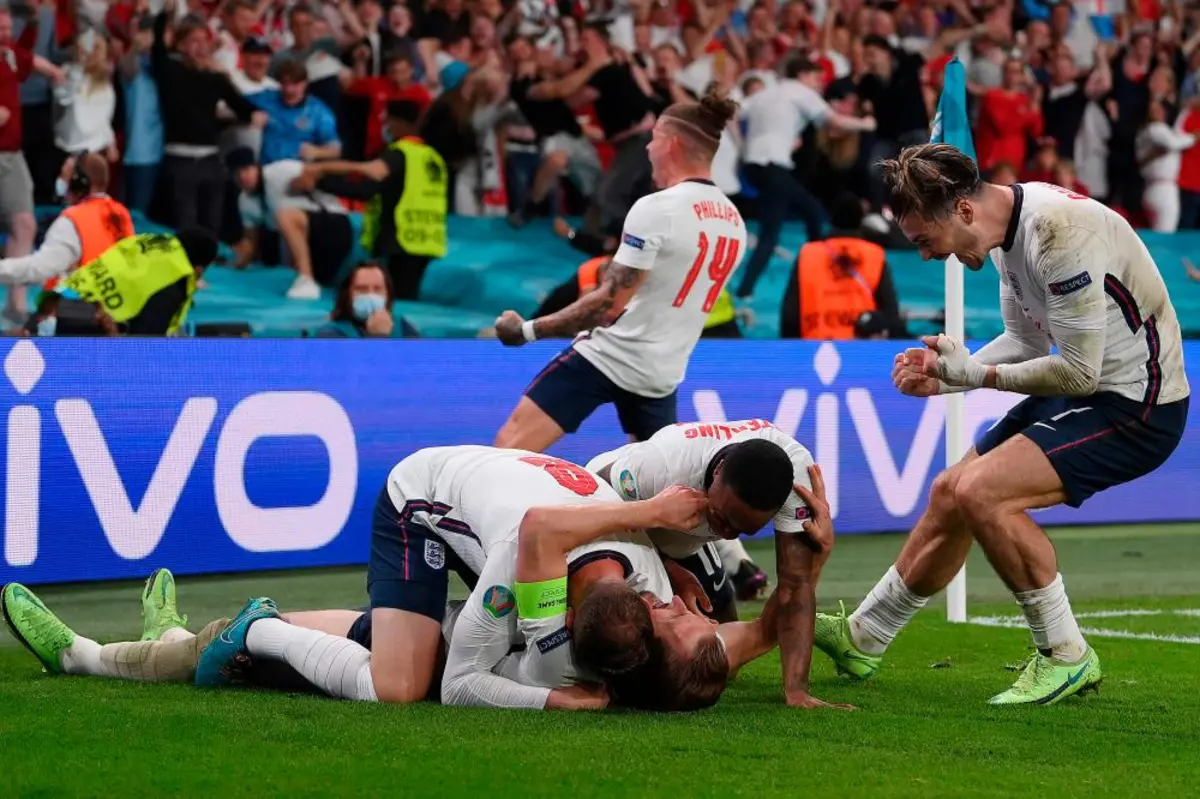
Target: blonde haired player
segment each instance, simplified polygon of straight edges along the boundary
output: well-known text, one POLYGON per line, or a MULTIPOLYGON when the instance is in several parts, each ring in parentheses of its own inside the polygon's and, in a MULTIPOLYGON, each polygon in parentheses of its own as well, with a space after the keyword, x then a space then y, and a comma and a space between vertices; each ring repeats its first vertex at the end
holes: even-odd
POLYGON ((881 165, 897 222, 925 258, 943 260, 953 253, 971 270, 982 269, 989 255, 999 271, 1004 332, 972 355, 961 342, 943 335, 924 338, 926 347, 897 355, 892 376, 901 393, 917 397, 987 387, 1028 395, 980 439, 964 458, 935 478, 928 505, 893 566, 851 616, 818 617, 815 643, 844 671, 863 679, 875 673, 890 641, 932 595, 946 586, 963 564, 974 539, 1025 613, 1036 648, 1013 687, 991 698, 991 704, 1051 704, 1100 684, 1100 660, 1080 632, 1058 570, 1054 547, 1028 511, 1063 504, 1078 507, 1094 494, 1149 474, 1163 464, 1178 445, 1186 427, 1190 390, 1184 369, 1180 326, 1161 274, 1141 239, 1120 215, 1099 203, 1053 185, 1036 183, 1001 186, 982 181, 974 161, 951 145, 929 144, 909 148, 881 165))
POLYGON ((708 314, 745 253, 746 229, 740 213, 711 179, 712 162, 725 127, 738 108, 733 101, 710 93, 700 101, 673 104, 657 119, 647 151, 656 184, 662 189, 637 201, 626 217, 619 248, 605 274, 603 285, 559 312, 529 321, 508 310, 496 320, 496 334, 504 345, 517 346, 540 339, 581 335, 537 375, 496 437, 495 446, 541 451, 577 428, 599 405, 614 403, 623 429, 635 440, 644 440, 676 420, 676 393, 708 314))

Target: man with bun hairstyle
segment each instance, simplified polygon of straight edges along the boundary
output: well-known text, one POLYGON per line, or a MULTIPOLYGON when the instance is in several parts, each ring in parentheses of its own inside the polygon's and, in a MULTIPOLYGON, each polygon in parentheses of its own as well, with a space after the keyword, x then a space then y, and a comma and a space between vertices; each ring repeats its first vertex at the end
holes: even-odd
POLYGON ((707 317, 745 252, 746 230, 740 213, 711 180, 711 165, 726 124, 736 114, 737 104, 719 94, 709 94, 699 101, 672 104, 656 121, 647 151, 658 191, 637 201, 627 215, 619 245, 600 286, 558 312, 528 321, 510 309, 496 320, 496 336, 509 347, 543 338, 576 336, 575 341, 534 379, 494 441, 497 446, 543 451, 566 433, 573 432, 601 405, 614 403, 624 431, 639 441, 676 421, 676 392, 707 317))

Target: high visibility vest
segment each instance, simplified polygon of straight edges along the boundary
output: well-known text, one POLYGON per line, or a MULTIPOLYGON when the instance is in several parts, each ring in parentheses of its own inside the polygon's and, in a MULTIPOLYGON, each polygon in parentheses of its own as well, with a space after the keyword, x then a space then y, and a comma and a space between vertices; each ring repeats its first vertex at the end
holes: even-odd
MULTIPOLYGON (((73 224, 81 241, 82 253, 78 266, 93 261, 120 240, 134 235, 134 227, 128 210, 120 203, 104 194, 95 194, 63 210, 61 214, 73 224)), ((57 276, 48 280, 44 285, 45 291, 53 290, 61 278, 57 276)))
MULTIPOLYGON (((389 145, 389 149, 402 151, 405 157, 404 186, 401 198, 393 210, 397 242, 404 251, 411 255, 440 258, 446 255, 448 200, 448 174, 443 158, 432 148, 417 138, 407 138, 389 145)), ((373 251, 380 228, 380 215, 386 212, 377 194, 369 203, 364 213, 364 224, 361 242, 365 250, 373 251)))
POLYGON ((187 278, 187 297, 171 321, 167 335, 174 335, 182 324, 190 306, 196 283, 195 271, 178 239, 165 234, 142 234, 122 240, 98 257, 73 272, 61 282, 57 289, 61 295, 100 305, 113 320, 119 323, 127 322, 140 314, 149 299, 160 291, 187 278))
POLYGON ((885 250, 875 244, 858 238, 846 237, 807 243, 802 247, 797 261, 799 294, 800 328, 801 337, 807 339, 853 339, 855 326, 862 313, 876 310, 875 294, 881 279, 885 262, 885 250))
MULTIPOLYGON (((576 278, 580 297, 599 287, 599 270, 611 261, 611 256, 599 256, 584 262, 578 269, 576 278)), ((714 305, 705 323, 705 329, 728 323, 736 318, 736 310, 731 296, 728 289, 723 288, 714 305)))

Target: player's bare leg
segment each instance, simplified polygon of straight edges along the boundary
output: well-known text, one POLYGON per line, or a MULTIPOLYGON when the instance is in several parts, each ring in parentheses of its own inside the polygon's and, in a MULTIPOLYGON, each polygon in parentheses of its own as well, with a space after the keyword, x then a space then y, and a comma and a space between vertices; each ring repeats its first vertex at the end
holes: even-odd
POLYGON ((526 396, 522 396, 517 406, 497 434, 493 445, 500 448, 521 449, 537 452, 543 452, 565 435, 563 429, 535 403, 526 396))
POLYGON ((815 644, 834 661, 840 672, 861 679, 872 677, 881 665, 882 655, 900 631, 927 603, 930 597, 945 588, 964 564, 973 539, 955 500, 959 481, 978 456, 973 449, 961 461, 938 475, 932 485, 926 509, 906 541, 896 561, 850 616, 817 614, 815 644))
POLYGON ((384 702, 405 703, 421 701, 428 695, 438 664, 438 654, 442 639, 441 625, 433 619, 417 613, 389 608, 376 608, 372 611, 372 649, 371 670, 375 692, 379 700, 384 702))
POLYGON ((1011 689, 992 698, 994 704, 1049 704, 1098 684, 1101 678, 1098 658, 1084 639, 1073 614, 1058 570, 1055 549, 1043 530, 1029 517, 1028 510, 1061 504, 1067 500, 1062 481, 1041 448, 1024 434, 1018 434, 972 464, 959 480, 955 499, 964 517, 998 575, 1012 591, 1028 622, 1038 651, 1028 662, 1024 671, 1011 689))
POLYGON ((362 616, 362 611, 352 610, 318 610, 289 612, 281 614, 281 619, 288 624, 336 636, 347 637, 352 626, 362 616))

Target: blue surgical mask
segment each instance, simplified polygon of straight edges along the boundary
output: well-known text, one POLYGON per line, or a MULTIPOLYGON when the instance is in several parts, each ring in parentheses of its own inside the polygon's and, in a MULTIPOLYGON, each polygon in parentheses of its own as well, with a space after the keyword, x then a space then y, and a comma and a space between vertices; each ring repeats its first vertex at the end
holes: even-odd
POLYGON ((369 316, 377 311, 384 309, 386 305, 386 299, 384 295, 372 293, 367 294, 361 294, 353 298, 352 308, 354 317, 361 322, 365 322, 369 316))
POLYGON ((36 332, 37 336, 55 336, 57 327, 57 316, 49 316, 38 321, 36 328, 36 332))
POLYGON ((68 184, 66 180, 60 177, 55 180, 55 196, 58 198, 65 198, 68 190, 68 184))

